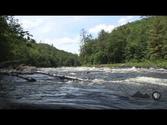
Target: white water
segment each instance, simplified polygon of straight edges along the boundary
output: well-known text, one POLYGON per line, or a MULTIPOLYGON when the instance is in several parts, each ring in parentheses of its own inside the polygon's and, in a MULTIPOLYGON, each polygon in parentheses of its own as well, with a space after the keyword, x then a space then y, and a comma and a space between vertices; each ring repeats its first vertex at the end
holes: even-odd
POLYGON ((31 83, 23 82, 23 83, 16 81, 13 83, 15 90, 9 89, 8 92, 11 98, 15 98, 19 96, 23 98, 17 99, 21 102, 40 104, 47 103, 47 104, 72 105, 77 107, 88 108, 96 109, 97 108, 103 109, 104 107, 109 108, 124 108, 124 109, 128 108, 132 109, 137 108, 137 109, 146 108, 155 108, 159 107, 163 108, 167 108, 167 70, 163 69, 156 69, 152 68, 148 69, 131 67, 133 68, 115 68, 109 69, 111 68, 79 67, 62 67, 58 68, 39 68, 39 72, 43 72, 62 76, 67 76, 70 78, 80 79, 82 81, 59 81, 53 78, 46 75, 42 75, 36 74, 31 77, 37 79, 37 82, 31 83), (138 91, 151 95, 154 90, 161 92, 162 96, 161 100, 155 105, 156 102, 150 97, 149 99, 141 99, 131 98, 132 95, 138 91))
POLYGON ((124 80, 126 83, 131 82, 134 84, 144 84, 142 83, 147 84, 152 84, 156 85, 167 86, 167 79, 163 79, 150 77, 137 77, 135 78, 131 78, 124 80))
POLYGON ((107 71, 105 72, 110 71, 112 70, 109 68, 102 68, 88 67, 60 67, 58 68, 40 68, 40 70, 44 71, 42 70, 47 71, 57 71, 66 72, 75 71, 73 72, 82 71, 107 71))
POLYGON ((58 68, 41 68, 38 70, 47 71, 55 71, 68 72, 75 71, 73 72, 82 71, 101 71, 108 72, 117 73, 121 73, 136 72, 154 72, 163 73, 167 73, 167 70, 162 68, 157 69, 153 68, 147 68, 149 69, 145 68, 138 68, 134 67, 130 68, 111 68, 105 67, 101 68, 89 67, 60 67, 58 68))
MULTIPOLYGON (((47 72, 58 72, 56 73, 63 72, 68 72, 67 76, 68 75, 72 75, 73 76, 77 75, 77 72, 104 72, 103 75, 105 75, 105 73, 111 73, 111 75, 115 73, 121 73, 126 75, 126 73, 161 73, 167 73, 167 70, 160 68, 162 69, 158 69, 150 68, 149 69, 143 68, 138 68, 134 67, 130 68, 110 68, 104 67, 104 68, 86 67, 62 67, 58 68, 41 68, 40 71, 47 72)), ((93 83, 91 84, 98 83, 96 84, 101 84, 105 82, 112 82, 128 84, 134 84, 138 85, 143 84, 151 84, 158 85, 167 86, 167 77, 166 75, 166 79, 157 78, 144 76, 138 76, 134 78, 129 78, 122 80, 121 79, 117 80, 111 79, 112 80, 107 80, 100 78, 96 78, 92 80, 93 83)), ((90 74, 89 76, 90 78, 92 74, 90 74)), ((74 77, 72 78, 76 78, 78 77, 74 77)), ((109 74, 108 76, 110 76, 109 74)))

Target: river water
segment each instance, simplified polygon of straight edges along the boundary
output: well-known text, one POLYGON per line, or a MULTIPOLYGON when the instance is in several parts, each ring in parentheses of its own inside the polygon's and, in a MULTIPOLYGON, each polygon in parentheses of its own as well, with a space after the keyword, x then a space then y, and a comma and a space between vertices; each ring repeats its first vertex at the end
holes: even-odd
MULTIPOLYGON (((46 109, 50 108, 55 109, 67 108, 72 109, 167 109, 167 70, 163 69, 154 69, 152 68, 148 69, 131 67, 133 68, 117 68, 109 69, 111 68, 79 67, 62 67, 58 68, 39 68, 38 71, 58 75, 68 76, 72 77, 89 81, 82 81, 62 80, 56 77, 49 76, 44 74, 40 74, 26 75, 25 76, 34 78, 38 81, 34 82, 28 82, 23 79, 11 76, 0 75, 0 97, 1 103, 5 100, 19 104, 25 104, 36 105, 37 107, 42 105, 46 109), (138 91, 144 94, 148 94, 150 98, 131 97, 138 91), (152 98, 152 94, 155 90, 162 94, 160 100, 155 100, 152 98)), ((1 104, 1 109, 7 108, 7 103, 3 105, 1 104)))

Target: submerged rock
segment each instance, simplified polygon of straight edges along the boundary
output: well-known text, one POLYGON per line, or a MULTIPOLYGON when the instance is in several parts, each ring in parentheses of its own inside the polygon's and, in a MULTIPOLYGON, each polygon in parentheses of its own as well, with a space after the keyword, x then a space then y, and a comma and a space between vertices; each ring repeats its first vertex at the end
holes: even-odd
POLYGON ((139 91, 138 91, 133 95, 132 96, 132 97, 141 98, 149 98, 151 97, 147 94, 143 94, 139 91))

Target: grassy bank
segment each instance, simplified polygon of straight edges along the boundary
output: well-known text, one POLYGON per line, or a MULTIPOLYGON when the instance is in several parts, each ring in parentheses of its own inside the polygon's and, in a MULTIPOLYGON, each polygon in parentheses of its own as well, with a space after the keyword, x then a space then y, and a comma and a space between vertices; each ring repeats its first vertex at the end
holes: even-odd
POLYGON ((144 61, 142 62, 131 62, 123 63, 109 64, 105 64, 91 65, 84 65, 82 66, 95 67, 102 67, 117 68, 122 68, 129 67, 144 68, 162 68, 167 69, 167 61, 144 61))

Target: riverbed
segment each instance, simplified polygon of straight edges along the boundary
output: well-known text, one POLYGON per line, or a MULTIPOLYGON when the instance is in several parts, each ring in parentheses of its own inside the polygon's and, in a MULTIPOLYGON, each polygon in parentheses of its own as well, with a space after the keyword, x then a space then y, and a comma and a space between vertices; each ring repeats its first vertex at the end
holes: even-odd
POLYGON ((38 72, 51 73, 49 74, 61 75, 85 80, 86 81, 68 80, 61 80, 55 77, 50 76, 43 74, 36 74, 24 75, 36 79, 36 82, 29 82, 24 79, 19 78, 15 76, 10 76, 0 75, 0 109, 19 109, 23 108, 26 109, 30 108, 41 109, 96 109, 100 110, 109 109, 167 109, 167 70, 163 69, 159 69, 149 68, 150 69, 132 67, 132 68, 112 68, 78 67, 60 67, 58 68, 38 68, 38 72), (134 97, 132 96, 139 91, 144 94, 148 94, 150 96, 148 98, 144 98, 134 97), (156 91, 160 92, 162 97, 158 100, 154 100, 152 97, 152 93, 156 91))

